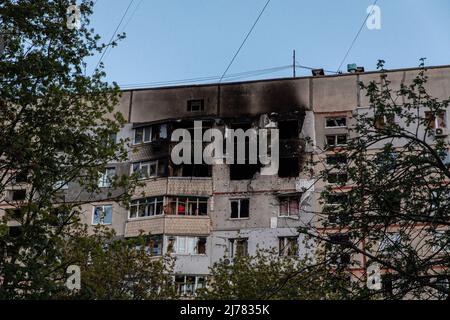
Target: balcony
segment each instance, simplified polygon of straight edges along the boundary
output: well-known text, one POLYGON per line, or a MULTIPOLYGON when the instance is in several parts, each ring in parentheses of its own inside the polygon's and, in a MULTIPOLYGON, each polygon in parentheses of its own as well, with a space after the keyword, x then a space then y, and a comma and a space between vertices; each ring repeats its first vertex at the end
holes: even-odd
POLYGON ((143 181, 145 185, 142 187, 137 188, 135 194, 140 197, 142 192, 147 196, 177 195, 182 196, 211 196, 213 191, 212 184, 212 178, 184 177, 170 177, 166 178, 158 178, 148 179, 143 181))
POLYGON ((191 235, 206 235, 210 233, 211 229, 211 220, 209 216, 187 216, 165 215, 161 215, 141 219, 129 220, 126 224, 125 237, 134 237, 139 235, 141 231, 145 234, 168 234, 191 235))

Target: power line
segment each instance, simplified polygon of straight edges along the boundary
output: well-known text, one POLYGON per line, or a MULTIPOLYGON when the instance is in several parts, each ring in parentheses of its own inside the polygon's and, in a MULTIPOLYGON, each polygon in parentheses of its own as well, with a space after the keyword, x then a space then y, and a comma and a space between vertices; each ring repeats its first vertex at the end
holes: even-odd
MULTIPOLYGON (((210 81, 218 80, 222 77, 219 75, 215 76, 211 76, 184 79, 163 81, 146 83, 141 83, 131 84, 120 86, 123 87, 136 87, 151 86, 172 85, 210 81)), ((223 79, 233 79, 250 77, 264 74, 271 73, 291 68, 293 67, 290 65, 285 65, 287 66, 282 66, 262 69, 244 72, 232 74, 223 77, 223 79)))
POLYGON ((131 0, 123 15, 112 36, 110 40, 104 50, 95 68, 96 70, 100 64, 106 53, 106 52, 113 41, 113 40, 125 17, 134 1, 135 0, 131 0))
MULTIPOLYGON (((221 76, 206 76, 204 77, 200 77, 183 79, 163 81, 152 82, 146 83, 138 83, 122 85, 119 87, 130 89, 137 88, 150 87, 154 87, 172 85, 192 84, 206 82, 210 82, 221 79, 221 76)), ((222 80, 235 81, 235 80, 247 78, 276 72, 284 70, 291 69, 292 65, 283 66, 261 69, 243 72, 227 75, 222 78, 222 80)), ((318 68, 301 65, 297 62, 296 69, 300 69, 313 70, 318 68)), ((337 72, 333 71, 325 70, 326 72, 336 74, 337 72)))
POLYGON ((123 27, 121 32, 123 33, 133 18, 135 14, 140 6, 142 4, 143 0, 141 0, 137 5, 131 14, 130 17, 123 27))
MULTIPOLYGON (((296 68, 300 68, 310 70, 315 70, 320 68, 315 67, 311 67, 302 65, 296 60, 295 59, 296 67, 296 68)), ((325 72, 335 74, 339 74, 339 72, 337 71, 333 71, 324 69, 325 72)))
POLYGON ((228 65, 226 69, 222 75, 219 81, 219 83, 223 81, 222 80, 225 76, 231 66, 242 48, 252 32, 264 12, 271 1, 272 0, 268 0, 254 23, 244 39, 237 51, 228 65))
MULTIPOLYGON (((129 18, 122 29, 121 29, 120 33, 124 33, 127 27, 132 20, 134 16, 141 4, 142 4, 143 0, 141 0, 136 6, 132 13, 131 14, 129 18)), ((104 58, 105 59, 107 58, 111 51, 110 49, 105 55, 104 58)))
MULTIPOLYGON (((372 11, 368 13, 356 35, 353 40, 345 55, 340 64, 337 70, 338 70, 339 73, 341 70, 341 68, 348 56, 350 52, 357 40, 363 28, 366 23, 368 18, 369 18, 373 11, 373 8, 372 11)), ((372 8, 377 4, 378 0, 375 0, 372 6, 372 8)))

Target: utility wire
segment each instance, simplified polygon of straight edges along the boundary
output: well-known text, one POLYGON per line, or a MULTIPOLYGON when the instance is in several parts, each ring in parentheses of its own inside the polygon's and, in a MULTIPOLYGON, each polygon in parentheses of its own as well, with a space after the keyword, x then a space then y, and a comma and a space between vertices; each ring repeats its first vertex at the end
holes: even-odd
POLYGON ((262 15, 271 1, 272 0, 268 0, 263 8, 260 13, 256 20, 249 31, 238 49, 222 75, 219 81, 219 83, 221 83, 226 74, 238 55, 242 48, 260 19, 262 15))
MULTIPOLYGON (((340 64, 337 70, 338 70, 338 73, 340 73, 342 65, 343 65, 353 47, 357 40, 363 28, 366 23, 368 18, 369 18, 373 11, 373 8, 372 11, 368 13, 356 35, 353 40, 345 55, 340 64)), ((377 4, 378 0, 375 0, 372 6, 372 8, 377 4)))
POLYGON ((106 53, 106 52, 113 41, 113 40, 125 17, 134 1, 135 0, 131 0, 123 15, 112 36, 111 37, 111 38, 104 50, 95 68, 96 70, 100 64, 106 53))
MULTIPOLYGON (((216 76, 212 76, 193 78, 174 80, 145 83, 129 84, 121 87, 134 87, 138 86, 140 87, 149 86, 172 85, 192 83, 210 81, 218 80, 222 77, 220 75, 216 76)), ((223 79, 239 78, 246 77, 250 77, 267 73, 271 73, 282 70, 287 69, 293 67, 289 65, 285 65, 287 66, 283 66, 257 70, 238 73, 225 76, 223 79)))
MULTIPOLYGON (((132 13, 131 14, 129 18, 122 29, 121 29, 120 33, 124 33, 127 27, 132 20, 134 16, 141 4, 142 4, 143 0, 141 0, 136 6, 132 13)), ((111 51, 110 49, 105 55, 104 58, 105 59, 107 58, 111 51)))
MULTIPOLYGON (((170 85, 174 85, 191 84, 204 82, 209 81, 219 80, 222 76, 205 76, 207 77, 202 77, 183 79, 163 81, 154 82, 146 83, 138 83, 122 85, 119 87, 130 89, 134 88, 153 87, 163 86, 170 85)), ((240 79, 252 77, 276 72, 284 70, 291 69, 293 65, 286 65, 282 66, 262 69, 244 72, 237 73, 224 76, 222 80, 234 81, 240 79)), ((296 65, 296 69, 301 69, 312 70, 317 68, 300 65, 296 65)), ((330 73, 337 73, 334 71, 324 70, 330 73)))
POLYGON ((123 33, 133 18, 141 4, 142 4, 143 0, 141 0, 136 6, 132 13, 131 13, 130 17, 126 23, 125 24, 121 31, 121 33, 123 33))

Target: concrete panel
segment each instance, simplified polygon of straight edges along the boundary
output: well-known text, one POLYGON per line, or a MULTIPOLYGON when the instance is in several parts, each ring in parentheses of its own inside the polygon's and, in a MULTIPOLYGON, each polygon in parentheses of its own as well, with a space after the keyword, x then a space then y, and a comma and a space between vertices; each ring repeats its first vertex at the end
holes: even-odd
POLYGON ((215 115, 217 106, 217 86, 192 86, 188 87, 170 88, 150 89, 133 91, 131 118, 131 123, 142 123, 169 119, 198 116, 215 115), (204 99, 204 112, 187 112, 187 100, 204 99))
POLYGON ((309 108, 309 79, 287 79, 282 80, 265 81, 233 84, 228 84, 221 86, 221 98, 220 117, 226 117, 253 116, 264 113, 277 112, 288 112, 296 109, 309 108))
POLYGON ((313 110, 316 112, 332 112, 350 110, 354 109, 358 105, 357 75, 349 75, 348 76, 336 77, 322 77, 313 79, 313 110))

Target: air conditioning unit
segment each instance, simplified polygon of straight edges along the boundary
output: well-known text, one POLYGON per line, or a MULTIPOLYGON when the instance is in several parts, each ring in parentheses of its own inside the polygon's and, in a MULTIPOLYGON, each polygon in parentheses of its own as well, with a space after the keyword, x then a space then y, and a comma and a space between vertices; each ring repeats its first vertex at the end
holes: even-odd
POLYGON ((443 128, 438 128, 434 130, 434 133, 436 137, 443 137, 448 136, 449 133, 448 133, 447 129, 443 128))

